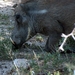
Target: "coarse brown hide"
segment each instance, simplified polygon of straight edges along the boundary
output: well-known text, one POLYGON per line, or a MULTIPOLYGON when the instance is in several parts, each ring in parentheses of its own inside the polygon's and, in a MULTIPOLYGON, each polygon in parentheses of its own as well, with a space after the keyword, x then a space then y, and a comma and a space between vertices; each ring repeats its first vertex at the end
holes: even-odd
POLYGON ((22 46, 27 40, 35 35, 37 34, 35 33, 41 33, 45 35, 49 36, 47 41, 46 43, 45 50, 52 53, 52 52, 56 52, 56 48, 55 47, 57 43, 58 43, 61 38, 61 33, 68 34, 73 30, 75 21, 75 0, 28 0, 26 3, 26 1, 17 5, 14 9, 15 15, 15 24, 11 38, 12 38, 14 44, 13 44, 15 48, 19 48, 22 47, 22 46))

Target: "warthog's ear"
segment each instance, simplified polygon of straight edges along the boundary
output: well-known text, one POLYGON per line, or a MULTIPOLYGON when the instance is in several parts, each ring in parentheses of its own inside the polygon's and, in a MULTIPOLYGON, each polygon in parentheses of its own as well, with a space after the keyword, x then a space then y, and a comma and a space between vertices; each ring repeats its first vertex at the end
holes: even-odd
POLYGON ((14 4, 12 7, 14 8, 17 7, 18 4, 14 4))
POLYGON ((14 4, 11 9, 12 10, 14 10, 16 8, 18 4, 14 4))

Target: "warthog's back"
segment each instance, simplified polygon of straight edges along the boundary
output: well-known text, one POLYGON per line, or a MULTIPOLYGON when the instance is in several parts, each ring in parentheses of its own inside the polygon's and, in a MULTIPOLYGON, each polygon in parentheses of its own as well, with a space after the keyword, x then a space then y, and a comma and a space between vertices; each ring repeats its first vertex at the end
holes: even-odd
MULTIPOLYGON (((26 9, 27 11, 27 5, 28 7, 28 11, 30 11, 30 13, 33 13, 31 14, 29 15, 32 15, 34 12, 35 14, 35 10, 37 14, 41 9, 42 10, 44 10, 42 13, 47 11, 48 12, 44 15, 45 14, 42 15, 43 17, 43 19, 47 18, 48 16, 48 20, 50 16, 51 17, 57 20, 63 27, 65 33, 67 34, 71 32, 74 26, 75 20, 75 0, 32 0, 29 2, 25 3, 24 9, 23 10, 26 8, 25 12, 27 12, 26 9)), ((40 11, 40 14, 39 15, 37 15, 38 17, 36 18, 39 22, 38 18, 40 18, 40 20, 42 20, 42 16, 41 18, 41 16, 39 16, 40 15, 42 14, 41 13, 40 11)), ((36 14, 33 15, 35 16, 36 14)), ((23 2, 24 4, 24 1, 23 2)))

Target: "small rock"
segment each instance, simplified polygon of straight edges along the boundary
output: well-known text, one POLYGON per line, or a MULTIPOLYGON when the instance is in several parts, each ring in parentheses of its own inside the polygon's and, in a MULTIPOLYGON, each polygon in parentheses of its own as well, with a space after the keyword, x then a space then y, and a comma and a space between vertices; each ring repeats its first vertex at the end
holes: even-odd
POLYGON ((75 75, 75 69, 74 71, 74 75, 75 75))
POLYGON ((16 59, 12 62, 14 62, 14 64, 17 68, 21 68, 25 69, 29 67, 31 65, 29 64, 27 59, 16 59))

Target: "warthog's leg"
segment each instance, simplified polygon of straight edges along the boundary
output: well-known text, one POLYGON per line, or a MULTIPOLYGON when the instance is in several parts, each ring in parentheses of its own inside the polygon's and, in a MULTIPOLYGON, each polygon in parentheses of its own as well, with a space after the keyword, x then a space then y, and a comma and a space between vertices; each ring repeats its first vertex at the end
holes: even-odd
POLYGON ((56 52, 56 45, 59 41, 61 37, 61 34, 58 34, 54 33, 56 34, 51 34, 48 38, 45 48, 45 51, 52 53, 56 52))

